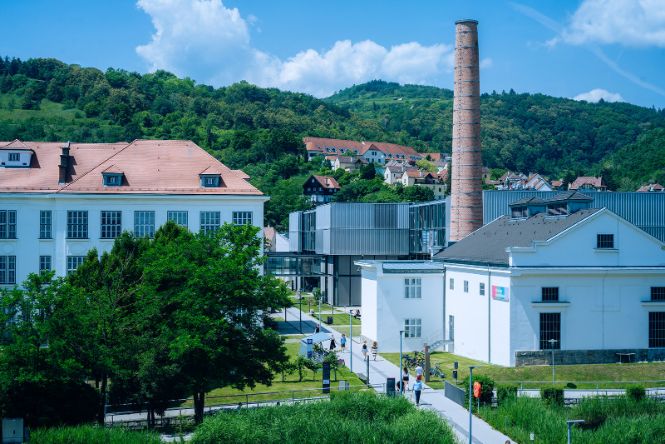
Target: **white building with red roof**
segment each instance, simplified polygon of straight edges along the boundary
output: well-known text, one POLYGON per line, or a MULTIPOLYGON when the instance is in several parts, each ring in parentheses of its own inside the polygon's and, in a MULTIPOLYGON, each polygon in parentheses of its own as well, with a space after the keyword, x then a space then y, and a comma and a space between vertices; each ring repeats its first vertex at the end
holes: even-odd
POLYGON ((336 155, 359 156, 369 163, 375 163, 383 171, 383 165, 392 160, 409 161, 414 162, 423 158, 422 154, 416 152, 414 148, 385 142, 359 141, 314 137, 305 137, 303 140, 307 153, 308 161, 319 155, 325 156, 336 155))
POLYGON ((211 231, 226 223, 263 225, 263 204, 269 198, 247 181, 248 176, 240 170, 231 170, 191 141, 169 140, 139 140, 129 143, 88 143, 16 142, 0 142, 0 286, 19 284, 32 272, 47 269, 63 275, 76 269, 90 249, 95 248, 101 253, 110 250, 116 237, 123 231, 131 231, 140 236, 152 236, 158 227, 170 219, 194 231, 211 231))

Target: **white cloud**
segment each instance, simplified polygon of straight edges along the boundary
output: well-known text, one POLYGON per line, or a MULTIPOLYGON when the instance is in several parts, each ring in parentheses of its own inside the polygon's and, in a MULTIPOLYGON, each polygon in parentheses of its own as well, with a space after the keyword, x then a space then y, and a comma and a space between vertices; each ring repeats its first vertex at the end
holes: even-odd
POLYGON ((619 93, 612 93, 604 89, 597 88, 584 93, 579 94, 573 98, 574 100, 581 101, 586 101, 592 103, 598 103, 601 99, 607 102, 620 102, 625 101, 619 93))
POLYGON ((665 47, 665 0, 585 0, 576 11, 562 33, 560 39, 567 43, 577 45, 590 43, 607 44, 619 44, 629 46, 650 46, 665 47))
POLYGON ((480 66, 479 64, 480 69, 487 69, 492 67, 493 65, 493 60, 490 58, 485 58, 480 61, 480 66))
MULTIPOLYGON (((320 52, 313 49, 303 50, 285 61, 251 46, 249 24, 258 21, 253 17, 244 20, 237 8, 226 8, 220 0, 138 0, 138 6, 151 16, 155 30, 150 43, 137 47, 137 53, 149 63, 152 70, 165 69, 182 76, 186 75, 214 85, 225 85, 243 79, 259 85, 311 93, 317 96, 326 96, 343 87, 378 78, 405 83, 438 83, 443 75, 453 69, 453 47, 442 44, 424 46, 416 42, 405 43, 387 48, 369 40, 354 43, 348 40, 336 41, 330 49, 320 52)), ((484 59, 485 67, 491 66, 491 59, 484 59)))

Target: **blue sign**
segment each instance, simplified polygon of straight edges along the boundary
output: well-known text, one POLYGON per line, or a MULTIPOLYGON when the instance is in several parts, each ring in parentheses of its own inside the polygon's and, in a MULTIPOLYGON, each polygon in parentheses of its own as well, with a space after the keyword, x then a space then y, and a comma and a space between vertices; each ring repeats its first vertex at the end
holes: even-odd
POLYGON ((505 301, 505 302, 509 301, 509 289, 506 287, 492 285, 491 292, 492 299, 499 301, 505 301))

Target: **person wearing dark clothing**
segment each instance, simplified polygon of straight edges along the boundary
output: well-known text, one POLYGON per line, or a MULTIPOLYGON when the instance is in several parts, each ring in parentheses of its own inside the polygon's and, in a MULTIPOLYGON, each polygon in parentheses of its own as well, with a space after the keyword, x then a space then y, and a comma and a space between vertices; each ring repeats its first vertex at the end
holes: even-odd
POLYGON ((330 342, 329 350, 332 351, 334 351, 336 348, 336 344, 335 339, 333 335, 331 335, 330 342))

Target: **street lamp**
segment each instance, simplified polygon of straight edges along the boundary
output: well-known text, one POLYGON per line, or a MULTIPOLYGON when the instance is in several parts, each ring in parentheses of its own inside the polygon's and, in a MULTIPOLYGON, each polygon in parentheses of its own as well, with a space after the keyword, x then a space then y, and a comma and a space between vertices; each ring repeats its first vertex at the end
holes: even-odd
POLYGON ((352 354, 353 346, 352 323, 353 316, 352 312, 354 311, 351 309, 349 309, 349 332, 350 354, 350 369, 352 373, 353 371, 353 352, 352 354))
POLYGON ((568 429, 567 434, 567 444, 571 444, 571 428, 573 424, 581 424, 585 422, 584 420, 568 420, 566 421, 568 429))
POLYGON ((404 331, 405 330, 401 330, 399 331, 400 337, 400 360, 399 373, 400 389, 400 393, 404 394, 404 381, 402 376, 403 366, 402 342, 404 331))
POLYGON ((558 342, 560 342, 557 340, 552 338, 547 341, 550 345, 552 355, 551 359, 552 367, 552 383, 554 386, 555 382, 555 374, 554 353, 554 345, 558 342))
POLYGON ((469 372, 470 370, 469 379, 469 440, 469 444, 473 444, 472 435, 472 408, 473 404, 472 400, 473 392, 473 370, 477 366, 469 366, 469 372))
POLYGON ((297 295, 299 302, 299 328, 301 335, 302 333, 302 295, 300 291, 298 289, 297 295))

